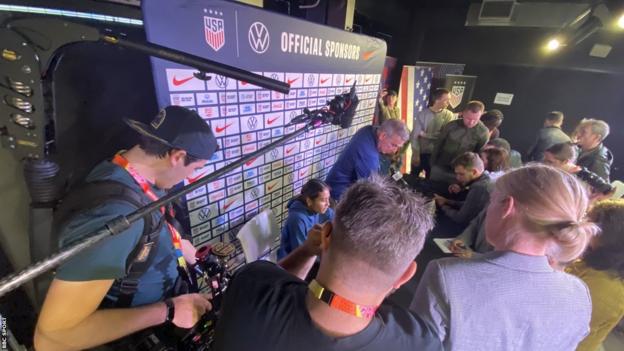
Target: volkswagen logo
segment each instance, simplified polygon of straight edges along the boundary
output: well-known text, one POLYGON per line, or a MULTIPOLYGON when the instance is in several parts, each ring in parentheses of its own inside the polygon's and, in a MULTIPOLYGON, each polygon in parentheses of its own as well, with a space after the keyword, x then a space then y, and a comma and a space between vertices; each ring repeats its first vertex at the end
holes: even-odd
POLYGON ((279 80, 279 77, 277 73, 273 73, 272 75, 271 73, 271 78, 275 80, 279 80))
POLYGON ((258 54, 262 54, 266 52, 269 48, 270 40, 269 32, 267 28, 263 23, 259 22, 255 22, 251 24, 249 29, 248 36, 249 43, 252 50, 258 54))
POLYGON ((247 125, 250 130, 254 130, 256 129, 258 120, 257 119, 255 116, 251 116, 247 121, 247 125))
POLYGON ((219 88, 224 89, 228 86, 228 78, 224 76, 220 75, 216 75, 215 79, 216 83, 219 88))
POLYGON ((210 207, 205 207, 201 209, 200 209, 198 213, 198 219, 201 221, 205 221, 209 219, 210 218, 210 214, 211 212, 210 207))
POLYGON ((279 155, 279 151, 277 149, 273 149, 270 153, 271 157, 273 160, 277 159, 279 155))
POLYGON ((315 79, 313 74, 309 74, 307 79, 308 85, 309 86, 313 87, 315 83, 315 79))

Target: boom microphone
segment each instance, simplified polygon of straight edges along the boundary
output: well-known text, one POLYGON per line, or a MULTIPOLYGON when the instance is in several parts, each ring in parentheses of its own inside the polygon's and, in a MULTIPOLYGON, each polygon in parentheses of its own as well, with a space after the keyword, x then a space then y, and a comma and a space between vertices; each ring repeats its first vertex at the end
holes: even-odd
POLYGON ((307 108, 303 110, 303 114, 293 118, 288 125, 311 122, 313 124, 319 124, 329 123, 340 126, 342 128, 346 128, 350 127, 353 121, 359 101, 355 91, 355 82, 349 92, 335 96, 332 100, 328 102, 326 106, 320 109, 311 111, 307 108))
POLYGON ((334 117, 331 123, 335 125, 339 125, 343 128, 347 128, 351 126, 354 117, 356 112, 356 109, 359 103, 359 100, 355 92, 355 81, 351 88, 349 93, 342 94, 337 96, 329 102, 329 111, 335 113, 334 117))

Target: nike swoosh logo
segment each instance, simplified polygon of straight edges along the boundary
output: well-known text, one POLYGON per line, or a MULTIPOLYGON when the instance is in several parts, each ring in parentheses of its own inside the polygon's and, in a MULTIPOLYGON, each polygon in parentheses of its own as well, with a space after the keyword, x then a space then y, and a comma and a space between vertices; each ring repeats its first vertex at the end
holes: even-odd
POLYGON ((279 119, 279 117, 275 117, 277 118, 269 119, 267 120, 267 124, 271 125, 272 124, 278 119, 279 119))
POLYGON ((269 185, 268 188, 269 191, 273 189, 277 184, 277 182, 272 185, 269 185))
POLYGON ((320 83, 323 84, 329 80, 331 78, 324 78, 326 79, 322 79, 321 78, 320 83))
POLYGON ((316 143, 316 145, 319 145, 321 142, 321 140, 317 140, 316 143))
POLYGON ((300 177, 304 176, 307 172, 307 170, 303 170, 305 171, 300 171, 299 175, 300 177))
POLYGON ((226 210, 232 205, 238 201, 238 198, 236 198, 234 199, 228 203, 224 204, 223 209, 226 210))
POLYGON ((287 80, 287 84, 291 85, 300 78, 295 78, 293 79, 289 79, 287 80))
POLYGON ((245 163, 246 166, 249 166, 253 164, 257 158, 254 158, 250 160, 245 163))
POLYGON ((293 147, 289 149, 286 149, 286 153, 289 154, 297 147, 293 147))
POLYGON ((366 79, 365 82, 369 82, 371 78, 370 77, 366 79))
POLYGON ((192 79, 193 79, 193 76, 186 78, 178 80, 174 75, 173 80, 173 85, 175 86, 179 86, 183 84, 192 79))
POLYGON ((249 84, 249 83, 245 81, 241 81, 241 85, 244 85, 242 86, 249 84))
POLYGON ((347 84, 351 82, 349 81, 352 81, 352 78, 348 78, 350 79, 345 80, 345 84, 346 82, 347 84))
POLYGON ((189 182, 190 183, 188 184, 193 183, 204 176, 207 172, 204 172, 199 175, 194 177, 187 177, 187 181, 189 182))
POLYGON ((222 133, 224 131, 234 123, 229 123, 231 124, 228 124, 223 127, 218 127, 217 125, 216 129, 216 133, 222 133))
POLYGON ((362 55, 362 59, 366 61, 373 57, 375 51, 373 50, 371 51, 363 52, 362 55))

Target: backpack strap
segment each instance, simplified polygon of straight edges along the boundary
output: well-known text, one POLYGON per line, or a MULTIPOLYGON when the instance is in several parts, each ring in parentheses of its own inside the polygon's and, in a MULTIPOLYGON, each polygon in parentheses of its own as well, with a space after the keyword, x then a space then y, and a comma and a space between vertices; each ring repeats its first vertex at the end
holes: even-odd
MULTIPOLYGON (((109 180, 102 180, 85 183, 72 190, 63 200, 54 215, 53 234, 53 242, 58 242, 60 230, 68 224, 70 220, 80 213, 90 210, 110 201, 124 201, 137 209, 151 202, 147 197, 128 186, 120 182, 109 180)), ((108 307, 129 307, 138 288, 139 279, 151 265, 157 251, 159 236, 165 219, 157 210, 144 217, 143 231, 138 242, 126 259, 126 275, 122 278, 115 280, 102 305, 108 307)))

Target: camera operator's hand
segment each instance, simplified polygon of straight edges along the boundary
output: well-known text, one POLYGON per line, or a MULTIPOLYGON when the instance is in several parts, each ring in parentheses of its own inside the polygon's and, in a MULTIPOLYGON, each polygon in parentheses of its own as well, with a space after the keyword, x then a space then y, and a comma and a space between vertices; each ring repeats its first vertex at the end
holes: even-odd
POLYGON ((212 306, 209 300, 211 295, 194 293, 192 294, 187 294, 174 297, 171 301, 173 302, 175 311, 174 317, 172 323, 178 327, 187 329, 193 327, 205 313, 211 310, 212 306))
POLYGON ((186 239, 182 239, 181 242, 181 248, 185 259, 188 264, 192 265, 196 263, 196 254, 197 250, 194 246, 190 241, 186 239))

